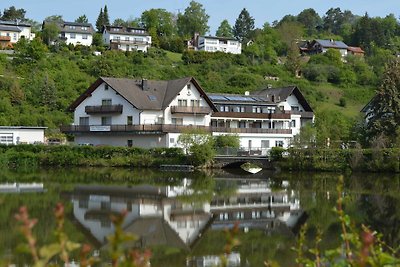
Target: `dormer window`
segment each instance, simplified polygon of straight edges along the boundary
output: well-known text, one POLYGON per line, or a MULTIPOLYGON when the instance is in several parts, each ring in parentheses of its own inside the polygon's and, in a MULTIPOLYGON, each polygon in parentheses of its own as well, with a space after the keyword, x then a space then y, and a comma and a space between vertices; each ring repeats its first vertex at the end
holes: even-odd
POLYGON ((76 27, 72 25, 70 25, 69 28, 70 29, 74 30, 75 28, 76 30, 76 27))
POLYGON ((87 31, 88 29, 88 27, 84 26, 83 26, 80 28, 84 31, 87 31))

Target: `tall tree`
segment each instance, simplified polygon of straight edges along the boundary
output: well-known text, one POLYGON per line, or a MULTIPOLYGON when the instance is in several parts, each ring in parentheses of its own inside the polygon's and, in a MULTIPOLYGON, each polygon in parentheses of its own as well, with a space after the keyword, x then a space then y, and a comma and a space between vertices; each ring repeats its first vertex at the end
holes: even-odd
POLYGON ((96 21, 96 28, 98 32, 101 32, 102 30, 103 25, 104 27, 104 15, 103 10, 101 7, 100 12, 96 21))
POLYGON ((103 25, 110 25, 110 21, 108 12, 108 8, 106 4, 104 7, 103 18, 103 25))
POLYGON ((45 23, 42 32, 42 36, 43 40, 47 45, 51 45, 55 40, 57 40, 59 33, 60 30, 56 22, 50 21, 45 23))
POLYGON ((367 115, 367 131, 370 138, 376 137, 383 134, 395 141, 396 133, 399 129, 400 115, 400 61, 396 59, 388 63, 385 69, 381 85, 377 90, 376 95, 370 103, 370 109, 367 115))
POLYGON ((221 37, 233 37, 233 29, 229 23, 226 19, 222 21, 219 27, 216 32, 216 36, 221 37))
POLYGON ((88 23, 88 19, 85 14, 80 16, 75 20, 75 22, 80 23, 88 23))
POLYGON ((194 34, 194 33, 198 33, 202 35, 209 31, 208 21, 209 17, 204 9, 202 4, 192 0, 189 5, 185 10, 184 14, 178 14, 177 25, 179 34, 182 36, 190 36, 194 34))
POLYGON ((141 20, 142 24, 148 31, 152 30, 156 32, 158 36, 170 36, 174 33, 175 29, 175 27, 172 13, 169 12, 164 9, 151 9, 143 12, 141 16, 141 20))
POLYGON ((313 35, 317 31, 317 27, 322 25, 322 20, 318 13, 313 9, 309 8, 310 9, 306 9, 299 13, 297 17, 297 21, 303 25, 306 29, 309 36, 313 35))
POLYGON ((22 9, 16 9, 15 6, 12 6, 7 9, 4 9, 3 14, 1 17, 1 20, 11 21, 18 20, 25 20, 25 18, 26 10, 22 9))
POLYGON ((233 33, 236 38, 243 43, 246 43, 250 38, 251 33, 254 29, 254 18, 250 16, 249 12, 248 12, 245 7, 241 12, 236 20, 235 25, 233 29, 233 33))

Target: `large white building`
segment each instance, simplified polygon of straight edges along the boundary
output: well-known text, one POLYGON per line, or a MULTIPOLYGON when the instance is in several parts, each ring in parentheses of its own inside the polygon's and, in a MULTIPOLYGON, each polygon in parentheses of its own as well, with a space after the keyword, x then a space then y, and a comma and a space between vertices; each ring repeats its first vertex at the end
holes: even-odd
POLYGON ((47 127, 41 127, 19 126, 0 126, 0 144, 14 145, 21 144, 25 144, 44 143, 45 139, 44 132, 47 127))
MULTIPOLYGON (((92 24, 88 23, 83 23, 69 22, 64 21, 56 23, 59 29, 59 39, 67 44, 80 45, 87 46, 91 46, 93 41, 94 28, 93 28, 92 24)), ((46 24, 53 23, 55 22, 44 21, 42 27, 44 28, 46 24)))
POLYGON ((234 38, 224 37, 206 36, 202 36, 195 34, 192 40, 188 41, 188 48, 196 51, 217 52, 217 51, 227 53, 237 54, 241 54, 242 45, 238 40, 234 38))
POLYGON ((297 87, 291 87, 276 89, 265 89, 244 95, 214 94, 206 94, 195 79, 190 77, 167 81, 139 80, 115 78, 100 78, 93 84, 74 102, 70 105, 69 110, 74 113, 74 121, 73 125, 61 127, 62 132, 74 134, 76 143, 84 144, 145 147, 179 147, 178 140, 180 134, 191 129, 201 129, 215 135, 238 134, 242 149, 249 151, 253 150, 264 153, 272 147, 288 147, 292 138, 299 133, 302 125, 307 122, 312 122, 314 117, 313 111, 297 87))
POLYGON ((106 45, 110 47, 110 49, 116 50, 129 51, 138 51, 147 52, 148 48, 151 47, 152 42, 151 37, 144 28, 133 27, 115 26, 104 26, 102 31, 103 35, 103 40, 106 45))
POLYGON ((21 38, 25 38, 27 40, 32 40, 35 36, 34 32, 33 34, 32 32, 32 28, 30 24, 16 21, 0 21, 0 48, 5 48, 7 47, 12 48, 12 45, 18 42, 21 38))

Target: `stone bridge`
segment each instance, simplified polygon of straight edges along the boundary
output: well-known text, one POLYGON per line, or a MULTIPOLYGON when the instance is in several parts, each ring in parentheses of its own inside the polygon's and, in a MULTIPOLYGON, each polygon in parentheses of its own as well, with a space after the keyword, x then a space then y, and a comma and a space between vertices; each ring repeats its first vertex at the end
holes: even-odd
POLYGON ((272 166, 267 156, 261 156, 257 155, 251 156, 252 155, 246 156, 234 156, 218 155, 214 157, 214 164, 216 167, 225 168, 237 168, 241 166, 243 164, 249 162, 247 163, 252 163, 257 165, 263 168, 264 169, 268 169, 272 168, 272 166))

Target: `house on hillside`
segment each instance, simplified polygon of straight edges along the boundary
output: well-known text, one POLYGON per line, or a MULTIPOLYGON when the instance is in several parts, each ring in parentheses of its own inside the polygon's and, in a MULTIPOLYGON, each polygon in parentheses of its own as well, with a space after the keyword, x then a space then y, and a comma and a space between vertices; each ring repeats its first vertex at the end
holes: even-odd
POLYGON ((102 32, 103 38, 104 43, 112 50, 132 51, 139 51, 146 52, 151 46, 152 41, 151 37, 147 31, 143 28, 136 27, 114 26, 108 26, 103 26, 102 32))
POLYGON ((14 44, 18 42, 21 38, 25 38, 27 40, 33 40, 36 34, 32 33, 32 28, 30 24, 22 22, 16 21, 0 21, 0 49, 8 48, 12 48, 14 44))
POLYGON ((300 48, 300 52, 305 55, 312 55, 317 54, 324 53, 329 49, 334 49, 339 51, 342 56, 343 57, 347 56, 348 52, 348 47, 344 42, 340 41, 336 41, 332 39, 328 40, 317 39, 312 41, 302 42, 299 48, 300 48))
MULTIPOLYGON (((56 23, 59 29, 59 40, 64 42, 67 44, 80 45, 87 46, 91 46, 93 39, 94 29, 91 23, 83 23, 69 22, 63 21, 56 23)), ((54 23, 52 22, 44 21, 42 26, 42 30, 47 23, 54 23)))
POLYGON ((200 36, 199 34, 195 34, 193 38, 187 42, 187 46, 188 50, 215 52, 219 51, 220 52, 236 54, 241 54, 242 45, 237 39, 233 38, 226 37, 204 36, 200 36))
POLYGON ((44 132, 47 127, 42 127, 20 126, 0 126, 0 144, 13 145, 21 144, 25 144, 44 143, 45 139, 44 132))
POLYGON ((296 86, 277 89, 266 88, 246 95, 218 94, 207 94, 193 77, 165 81, 141 80, 101 77, 93 84, 76 100, 69 106, 69 111, 74 112, 74 124, 61 127, 62 132, 74 135, 76 143, 83 144, 145 147, 180 147, 177 141, 181 133, 191 129, 200 129, 215 135, 235 134, 239 136, 242 149, 264 153, 274 146, 285 147, 290 146, 291 139, 300 132, 301 126, 308 122, 312 123, 314 118, 313 110, 296 86))
POLYGON ((362 56, 360 57, 364 56, 365 52, 361 47, 354 47, 348 46, 348 54, 351 55, 358 56, 362 56))

